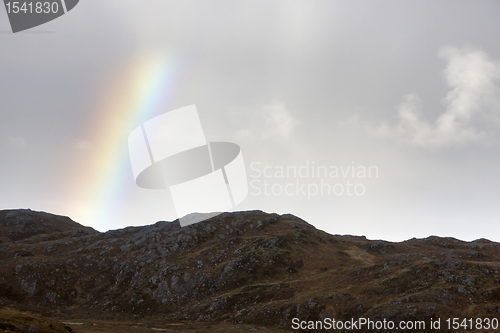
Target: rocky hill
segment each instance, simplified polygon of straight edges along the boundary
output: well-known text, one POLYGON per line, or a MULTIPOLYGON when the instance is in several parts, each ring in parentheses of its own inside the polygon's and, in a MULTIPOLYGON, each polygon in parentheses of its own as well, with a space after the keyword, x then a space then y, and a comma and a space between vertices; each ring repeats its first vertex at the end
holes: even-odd
POLYGON ((29 238, 36 235, 45 234, 54 234, 59 237, 68 232, 89 231, 94 231, 92 228, 83 226, 73 221, 69 217, 53 215, 43 212, 35 212, 28 209, 20 209, 16 210, 8 210, 0 211, 0 240, 6 241, 6 239, 12 241, 18 241, 29 238))
POLYGON ((472 242, 465 242, 450 238, 431 237, 396 243, 368 240, 364 237, 330 235, 292 215, 269 214, 259 211, 225 213, 200 223, 181 228, 178 222, 159 222, 153 225, 128 228, 100 233, 63 217, 26 210, 12 210, 0 212, 0 296, 0 306, 20 309, 69 320, 73 318, 115 321, 155 321, 164 327, 169 323, 225 323, 242 326, 229 332, 242 332, 255 326, 266 332, 277 330, 292 331, 292 318, 310 321, 329 319, 348 320, 362 317, 378 320, 406 321, 456 318, 497 318, 500 314, 500 244, 483 239, 472 242))

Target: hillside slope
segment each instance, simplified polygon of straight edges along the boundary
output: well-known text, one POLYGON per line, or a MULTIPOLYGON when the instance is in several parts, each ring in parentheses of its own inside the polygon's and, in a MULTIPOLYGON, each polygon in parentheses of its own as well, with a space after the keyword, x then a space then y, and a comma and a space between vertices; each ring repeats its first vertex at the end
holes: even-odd
MULTIPOLYGON (((46 228, 59 231, 0 240, 0 305, 66 318, 98 318, 106 320, 152 318, 168 321, 225 322, 262 325, 290 330, 293 317, 304 320, 319 320, 327 317, 345 320, 364 317, 374 320, 429 320, 433 318, 498 317, 500 310, 500 244, 484 240, 465 242, 450 238, 431 237, 396 243, 368 240, 362 237, 330 235, 292 215, 269 214, 259 211, 223 213, 206 221, 182 228, 178 222, 160 222, 149 226, 128 228, 101 233, 71 224, 62 226, 56 218, 46 228)), ((0 224, 6 229, 13 224, 4 224, 8 212, 1 212, 0 224)))

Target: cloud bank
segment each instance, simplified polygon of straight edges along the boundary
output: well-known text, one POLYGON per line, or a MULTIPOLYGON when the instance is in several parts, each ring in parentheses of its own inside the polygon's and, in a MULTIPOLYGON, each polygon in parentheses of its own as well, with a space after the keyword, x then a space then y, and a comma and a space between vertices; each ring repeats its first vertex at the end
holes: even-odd
POLYGON ((500 119, 500 90, 497 84, 500 77, 500 62, 491 60, 486 53, 480 50, 469 48, 459 49, 455 47, 448 46, 440 48, 439 57, 448 62, 444 74, 445 80, 450 89, 446 96, 441 100, 445 110, 433 122, 426 119, 422 116, 422 101, 417 94, 408 94, 403 97, 403 102, 397 107, 399 123, 393 125, 384 124, 376 131, 379 135, 412 145, 432 148, 436 148, 474 143, 483 143, 495 140, 499 131, 500 119))

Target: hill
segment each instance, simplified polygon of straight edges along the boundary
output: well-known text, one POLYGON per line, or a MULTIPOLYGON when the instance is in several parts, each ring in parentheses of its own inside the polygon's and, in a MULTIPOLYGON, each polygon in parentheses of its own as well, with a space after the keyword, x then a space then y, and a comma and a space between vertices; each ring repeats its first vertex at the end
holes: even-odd
MULTIPOLYGON (((201 332, 212 332, 207 325, 223 325, 213 331, 225 332, 224 325, 242 325, 227 331, 292 331, 292 319, 315 321, 330 318, 349 320, 364 317, 376 321, 390 320, 395 322, 421 320, 427 323, 438 318, 492 318, 500 316, 500 244, 483 239, 472 242, 465 242, 451 238, 432 237, 395 243, 352 236, 330 235, 292 215, 269 214, 259 211, 224 213, 203 222, 181 228, 178 221, 128 228, 100 233, 64 218, 32 212, 31 222, 10 222, 23 214, 18 211, 0 211, 0 223, 7 238, 0 239, 0 305, 34 312, 68 321, 88 321, 144 323, 171 330, 174 324, 201 332), (32 223, 37 232, 25 232, 24 224, 32 223)), ((92 332, 82 325, 81 332, 92 332)))
POLYGON ((36 235, 45 234, 55 234, 60 237, 59 233, 83 231, 93 231, 93 229, 89 227, 85 227, 75 222, 68 217, 55 215, 42 212, 36 212, 29 209, 18 209, 16 210, 8 210, 0 211, 0 237, 5 238, 11 241, 17 241, 29 238, 36 235))

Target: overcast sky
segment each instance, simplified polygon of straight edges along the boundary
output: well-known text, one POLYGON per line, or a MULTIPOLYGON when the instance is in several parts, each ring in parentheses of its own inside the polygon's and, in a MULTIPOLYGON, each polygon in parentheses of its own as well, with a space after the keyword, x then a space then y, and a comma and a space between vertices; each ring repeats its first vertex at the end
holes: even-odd
POLYGON ((268 212, 293 213, 328 233, 365 235, 369 238, 398 241, 435 235, 471 240, 483 237, 500 242, 500 1, 168 1, 82 0, 73 10, 52 22, 12 35, 4 7, 0 8, 0 209, 29 208, 64 215, 102 231, 133 225, 143 225, 177 218, 169 192, 136 187, 127 154, 127 135, 149 117, 195 103, 208 140, 235 142, 240 145, 247 170, 250 194, 235 210, 260 209, 268 212), (157 63, 164 65, 166 85, 161 86, 162 107, 148 116, 133 108, 132 97, 146 87, 137 77, 154 69, 157 63), (338 177, 303 177, 280 173, 281 168, 298 169, 325 167, 331 172, 338 170, 338 177), (320 187, 337 190, 335 194, 313 192, 320 187), (372 166, 372 174, 357 173, 372 166))

